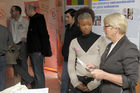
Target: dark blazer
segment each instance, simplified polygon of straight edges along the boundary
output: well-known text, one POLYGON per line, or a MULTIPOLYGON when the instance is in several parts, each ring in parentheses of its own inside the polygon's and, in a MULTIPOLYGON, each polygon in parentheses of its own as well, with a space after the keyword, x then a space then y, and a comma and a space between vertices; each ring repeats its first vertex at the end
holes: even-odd
POLYGON ((107 55, 111 46, 112 43, 111 43, 107 46, 106 50, 102 56, 101 61, 100 68, 105 71, 109 73, 122 75, 123 84, 122 87, 119 86, 115 84, 108 81, 103 80, 100 89, 101 93, 135 93, 135 87, 137 83, 138 79, 138 58, 140 55, 140 54, 136 46, 128 40, 126 36, 125 36, 120 40, 119 40, 115 47, 113 49, 107 57, 107 55))
POLYGON ((47 31, 45 19, 43 15, 41 14, 36 13, 34 16, 30 17, 29 25, 28 29, 27 38, 27 49, 28 53, 39 52, 40 52, 45 56, 51 56, 52 54, 50 43, 49 38, 48 31, 47 31))

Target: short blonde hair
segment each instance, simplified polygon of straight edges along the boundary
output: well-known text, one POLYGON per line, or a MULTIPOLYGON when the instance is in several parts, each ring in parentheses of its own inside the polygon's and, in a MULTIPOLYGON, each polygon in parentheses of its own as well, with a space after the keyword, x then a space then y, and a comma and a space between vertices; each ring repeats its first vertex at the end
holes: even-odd
POLYGON ((108 24, 114 28, 119 28, 120 29, 119 33, 122 34, 126 34, 128 25, 127 21, 124 15, 123 15, 119 13, 114 13, 107 15, 104 19, 104 25, 107 24, 108 24))

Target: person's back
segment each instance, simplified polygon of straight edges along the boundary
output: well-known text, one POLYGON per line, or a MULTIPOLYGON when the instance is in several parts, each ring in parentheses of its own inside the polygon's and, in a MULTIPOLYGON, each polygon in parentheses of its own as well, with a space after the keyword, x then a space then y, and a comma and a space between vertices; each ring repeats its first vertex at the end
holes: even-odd
POLYGON ((49 35, 48 32, 46 28, 44 16, 42 14, 36 13, 34 16, 30 17, 30 24, 28 29, 27 40, 27 49, 28 53, 39 52, 40 52, 45 56, 51 56, 52 52, 51 54, 49 39, 49 35), (42 25, 43 23, 45 25, 42 25), (40 24, 41 22, 42 24, 40 24))

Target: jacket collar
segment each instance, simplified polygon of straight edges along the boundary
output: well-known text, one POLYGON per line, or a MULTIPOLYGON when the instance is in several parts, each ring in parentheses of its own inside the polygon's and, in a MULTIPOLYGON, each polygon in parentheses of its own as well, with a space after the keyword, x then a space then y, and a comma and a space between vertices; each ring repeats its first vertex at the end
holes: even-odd
POLYGON ((105 55, 106 59, 106 60, 112 56, 122 45, 126 40, 128 40, 126 36, 123 36, 118 42, 114 48, 112 50, 108 56, 107 55, 109 51, 112 44, 112 41, 107 47, 108 50, 107 50, 105 55))

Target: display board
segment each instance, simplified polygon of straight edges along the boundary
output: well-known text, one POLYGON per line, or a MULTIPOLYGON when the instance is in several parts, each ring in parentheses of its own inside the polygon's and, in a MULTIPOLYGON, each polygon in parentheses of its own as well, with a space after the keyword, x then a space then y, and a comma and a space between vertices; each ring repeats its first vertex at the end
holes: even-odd
POLYGON ((90 3, 90 0, 66 0, 66 10, 70 9, 71 8, 78 10, 80 8, 84 7, 88 7, 90 3))
POLYGON ((92 8, 95 12, 96 16, 95 21, 95 25, 93 27, 93 31, 99 34, 103 34, 102 30, 103 24, 103 20, 105 16, 111 13, 117 12, 121 13, 127 18, 128 24, 128 29, 127 34, 126 34, 130 41, 131 41, 136 44, 139 49, 140 49, 140 10, 139 3, 140 5, 140 0, 92 0, 92 8))

